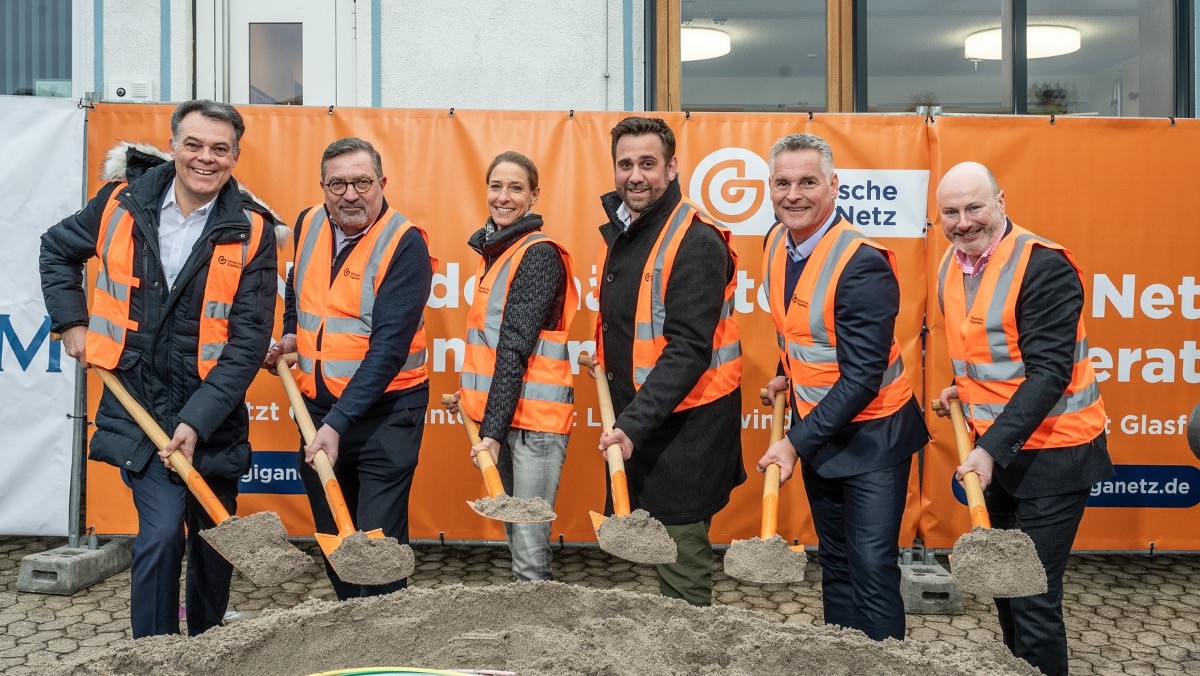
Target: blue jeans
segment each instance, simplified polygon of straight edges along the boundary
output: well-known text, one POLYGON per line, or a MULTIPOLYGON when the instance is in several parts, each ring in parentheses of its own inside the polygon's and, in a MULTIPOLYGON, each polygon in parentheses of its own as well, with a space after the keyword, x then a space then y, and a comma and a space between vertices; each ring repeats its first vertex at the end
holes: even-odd
MULTIPOLYGON (((525 500, 540 496, 554 506, 569 435, 511 428, 503 441, 496 462, 506 494, 525 500)), ((513 573, 516 581, 554 580, 551 568, 552 553, 549 543, 551 523, 505 523, 504 527, 511 553, 513 573)))

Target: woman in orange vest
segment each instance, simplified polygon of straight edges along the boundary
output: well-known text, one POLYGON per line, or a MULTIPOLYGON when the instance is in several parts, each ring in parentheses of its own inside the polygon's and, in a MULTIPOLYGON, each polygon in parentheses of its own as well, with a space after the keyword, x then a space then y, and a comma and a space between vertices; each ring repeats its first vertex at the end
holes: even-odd
MULTIPOLYGON (((521 154, 510 150, 497 156, 486 171, 488 220, 467 242, 481 257, 476 274, 477 286, 467 320, 466 356, 455 401, 464 414, 479 422, 481 442, 470 450, 472 459, 485 449, 496 459, 506 493, 520 499, 543 498, 553 506, 574 415, 572 373, 567 347, 567 332, 578 304, 570 254, 542 232, 543 218, 531 211, 539 196, 538 171, 532 160, 521 154)), ((517 581, 551 580, 550 523, 504 524, 517 581)))

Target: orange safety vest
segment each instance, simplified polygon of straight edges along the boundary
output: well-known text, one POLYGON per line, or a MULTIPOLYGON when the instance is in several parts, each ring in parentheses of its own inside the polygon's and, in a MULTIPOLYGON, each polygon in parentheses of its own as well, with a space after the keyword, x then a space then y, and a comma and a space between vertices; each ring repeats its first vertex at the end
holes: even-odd
MULTIPOLYGON (((335 280, 329 279, 333 263, 333 234, 324 205, 311 209, 303 225, 302 238, 295 253, 293 278, 296 297, 298 370, 296 379, 302 392, 310 398, 316 397, 316 370, 319 362, 321 378, 331 393, 339 398, 364 360, 370 343, 373 311, 377 293, 400 240, 409 229, 416 229, 428 244, 426 232, 390 207, 369 229, 349 255, 335 280)), ((426 365, 426 337, 423 319, 410 344, 408 358, 384 391, 390 392, 409 388, 429 380, 426 365)), ((431 266, 437 270, 437 260, 431 257, 431 266)))
POLYGON ((482 420, 492 380, 505 305, 514 275, 530 246, 546 241, 559 249, 566 271, 566 292, 560 322, 555 329, 541 331, 523 378, 520 397, 510 426, 518 429, 568 434, 572 428, 574 408, 573 378, 567 343, 567 333, 577 308, 579 297, 575 284, 571 257, 564 247, 536 230, 512 245, 485 271, 485 261, 481 258, 476 275, 478 283, 467 318, 466 352, 461 377, 461 405, 465 413, 474 420, 482 420))
MULTIPOLYGON (((664 332, 667 286, 679 247, 689 229, 699 222, 713 228, 724 238, 736 268, 738 258, 730 230, 704 212, 693 202, 685 198, 681 200, 669 217, 648 257, 641 280, 638 294, 632 355, 634 388, 640 389, 657 363, 667 342, 664 332)), ((714 333, 710 365, 687 396, 673 411, 678 412, 712 402, 730 393, 740 385, 742 370, 742 354, 737 321, 733 316, 734 298, 737 282, 735 275, 726 286, 721 314, 714 333)), ((602 317, 597 315, 596 334, 597 358, 603 366, 602 317)), ((604 275, 608 251, 607 243, 602 243, 596 268, 604 275)))
MULTIPOLYGON (((940 265, 938 280, 938 299, 945 317, 947 338, 956 384, 969 421, 978 435, 983 435, 1003 412, 1008 402, 1025 379, 1024 364, 1018 341, 1017 302, 1030 256, 1036 245, 1061 251, 1074 268, 1083 285, 1083 274, 1069 250, 1013 224, 1011 233, 1002 238, 984 269, 979 289, 968 314, 962 272, 952 246, 947 250, 940 265)), ((1024 448, 1033 449, 1070 447, 1090 442, 1099 435, 1106 425, 1106 416, 1093 367, 1088 357, 1088 345, 1081 312, 1076 331, 1072 378, 1065 392, 1044 420, 1026 442, 1024 448)))
MULTIPOLYGON (((870 246, 884 254, 895 275, 897 269, 894 254, 869 238, 851 224, 839 219, 822 237, 809 259, 788 302, 782 300, 788 254, 785 242, 788 229, 777 224, 767 236, 763 261, 764 288, 777 332, 777 340, 785 372, 791 380, 798 412, 802 417, 808 415, 827 394, 840 376, 836 351, 837 339, 834 313, 837 284, 844 269, 860 246, 870 246), (811 311, 819 305, 821 312, 811 311)), ((882 418, 898 411, 913 395, 896 340, 892 337, 889 359, 878 394, 852 421, 858 422, 882 418)))
MULTIPOLYGON (((96 252, 100 262, 86 339, 86 355, 90 363, 109 370, 116 368, 125 346, 127 331, 138 331, 139 323, 131 318, 130 289, 141 287, 141 282, 134 274, 134 246, 133 237, 134 219, 120 203, 116 196, 126 188, 124 182, 113 191, 102 214, 96 245, 96 252)), ((229 336, 229 318, 244 266, 250 263, 258 251, 265 226, 262 215, 249 210, 244 210, 252 228, 249 236, 238 242, 216 244, 211 255, 203 299, 203 310, 199 323, 197 366, 200 377, 204 378, 216 364, 229 336)))

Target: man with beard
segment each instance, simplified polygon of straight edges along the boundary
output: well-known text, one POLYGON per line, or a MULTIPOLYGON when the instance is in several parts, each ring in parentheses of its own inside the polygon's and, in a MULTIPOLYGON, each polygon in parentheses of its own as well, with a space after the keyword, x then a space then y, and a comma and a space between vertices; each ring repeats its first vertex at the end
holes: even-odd
MULTIPOLYGON (((322 485, 311 463, 318 449, 327 453, 357 526, 364 531, 378 528, 404 545, 408 542, 408 500, 422 436, 429 393, 423 313, 436 261, 430 257, 426 233, 388 205, 382 193, 387 182, 379 153, 363 139, 343 138, 328 145, 321 158, 321 183, 326 202, 302 212, 295 225, 295 262, 285 290, 284 336, 271 350, 264 365, 272 369, 281 354, 299 353, 296 379, 318 432, 297 459, 318 532, 337 532, 322 485)), ((326 571, 339 599, 379 595, 406 587, 406 579, 382 585, 359 585, 343 582, 326 560, 326 571)))
POLYGON ((1005 195, 990 170, 975 161, 952 166, 938 186, 937 199, 943 230, 951 245, 939 266, 938 299, 943 312, 955 383, 941 392, 942 415, 946 415, 950 398, 961 398, 968 421, 978 438, 966 461, 955 471, 959 481, 969 471, 978 474, 994 528, 1017 528, 1030 536, 1047 575, 1048 591, 1035 596, 995 599, 1004 641, 1012 652, 1047 674, 1068 674, 1068 651, 1062 607, 1064 569, 1093 484, 1114 474, 1107 450, 1105 428, 1107 418, 1088 351, 1083 319, 1084 295, 1083 274, 1070 251, 1011 222, 1005 214, 1005 195))
POLYGON ((745 480, 740 443, 740 411, 741 345, 732 311, 736 277, 736 258, 730 231, 682 196, 678 182, 674 135, 663 119, 630 116, 611 129, 615 190, 600 198, 610 220, 599 228, 604 241, 598 270, 601 278, 596 354, 606 369, 617 419, 612 432, 601 435, 600 449, 619 443, 626 462, 631 508, 643 509, 666 526, 679 551, 677 563, 657 566, 661 593, 697 605, 711 605, 713 555, 708 531, 712 516, 727 504, 731 490, 745 480))

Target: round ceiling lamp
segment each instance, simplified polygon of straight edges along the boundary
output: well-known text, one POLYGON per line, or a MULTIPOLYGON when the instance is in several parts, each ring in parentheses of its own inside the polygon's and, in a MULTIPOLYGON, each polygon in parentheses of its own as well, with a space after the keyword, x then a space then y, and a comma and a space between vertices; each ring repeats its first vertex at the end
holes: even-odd
POLYGON ((681 26, 680 54, 681 61, 695 61, 716 58, 728 54, 731 50, 731 44, 730 35, 724 31, 712 28, 681 26))
MULTIPOLYGON (((1079 31, 1073 27, 1050 25, 1031 25, 1027 27, 1026 42, 1026 52, 1029 59, 1044 58, 1072 53, 1081 49, 1081 36, 1079 31)), ((965 58, 972 60, 1002 60, 1002 28, 994 28, 976 32, 967 36, 964 43, 965 58)))

